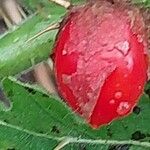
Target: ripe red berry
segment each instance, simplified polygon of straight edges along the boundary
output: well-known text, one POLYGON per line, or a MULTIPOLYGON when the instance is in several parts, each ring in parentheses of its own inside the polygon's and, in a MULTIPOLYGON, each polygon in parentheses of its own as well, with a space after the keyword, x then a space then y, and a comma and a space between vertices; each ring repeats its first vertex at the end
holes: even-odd
POLYGON ((138 101, 143 91, 145 83, 147 79, 147 43, 145 39, 145 29, 143 19, 138 9, 130 6, 123 5, 119 3, 112 4, 111 2, 98 1, 96 2, 87 4, 84 6, 73 9, 66 18, 58 34, 54 49, 55 57, 54 59, 56 80, 60 94, 71 107, 80 114, 95 128, 109 123, 113 120, 129 114, 138 101))

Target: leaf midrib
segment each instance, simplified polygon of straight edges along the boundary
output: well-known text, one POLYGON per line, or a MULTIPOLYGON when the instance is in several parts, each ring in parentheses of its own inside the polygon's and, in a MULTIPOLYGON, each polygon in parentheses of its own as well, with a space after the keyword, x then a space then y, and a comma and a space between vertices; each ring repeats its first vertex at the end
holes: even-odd
POLYGON ((89 144, 102 145, 100 144, 105 145, 115 144, 119 145, 130 144, 128 145, 138 146, 146 148, 150 148, 150 143, 148 142, 142 142, 130 140, 119 141, 117 140, 108 140, 100 139, 96 140, 90 139, 83 139, 76 137, 67 136, 63 137, 58 137, 50 136, 46 134, 37 133, 26 129, 20 128, 22 127, 17 126, 4 122, 0 120, 0 124, 1 126, 5 126, 9 128, 14 129, 19 131, 24 132, 31 135, 38 137, 45 138, 51 140, 57 140, 55 141, 60 142, 66 139, 67 139, 69 145, 71 143, 77 144, 78 142, 78 144, 82 143, 89 144))

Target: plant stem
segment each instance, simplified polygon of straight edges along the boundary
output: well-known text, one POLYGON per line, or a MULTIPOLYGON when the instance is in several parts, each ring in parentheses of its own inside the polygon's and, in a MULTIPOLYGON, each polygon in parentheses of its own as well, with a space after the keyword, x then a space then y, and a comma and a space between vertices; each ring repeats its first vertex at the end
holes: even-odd
POLYGON ((38 33, 49 26, 49 24, 54 23, 60 21, 60 18, 62 14, 58 14, 46 19, 44 18, 39 14, 40 15, 35 15, 30 18, 24 23, 23 22, 22 26, 18 27, 13 31, 6 34, 1 37, 0 38, 0 80, 4 77, 17 74, 24 70, 25 70, 42 61, 47 59, 51 53, 56 34, 57 34, 57 30, 49 31, 51 32, 46 33, 39 37, 35 37, 32 41, 31 39, 30 42, 25 42, 32 38, 38 33))

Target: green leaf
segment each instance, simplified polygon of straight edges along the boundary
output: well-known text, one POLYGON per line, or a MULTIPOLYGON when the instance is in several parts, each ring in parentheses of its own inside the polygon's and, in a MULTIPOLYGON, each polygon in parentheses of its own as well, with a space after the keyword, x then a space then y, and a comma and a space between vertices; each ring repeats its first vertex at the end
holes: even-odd
POLYGON ((100 129, 95 130, 90 127, 85 123, 83 119, 76 115, 68 108, 64 102, 55 96, 50 96, 30 86, 21 84, 13 79, 5 79, 3 82, 3 86, 6 93, 11 102, 12 108, 6 111, 0 110, 0 148, 3 149, 13 148, 18 149, 25 150, 29 149, 34 150, 38 149, 49 150, 56 148, 62 148, 65 150, 74 150, 84 148, 84 147, 89 150, 107 150, 108 148, 119 147, 127 147, 131 150, 146 150, 150 149, 150 129, 149 125, 150 117, 149 115, 150 111, 150 98, 146 95, 143 96, 137 110, 134 110, 134 113, 125 118, 115 121, 113 121, 110 125, 101 127, 100 129))
POLYGON ((148 0, 132 0, 133 3, 136 4, 142 5, 146 7, 150 7, 150 1, 148 0))

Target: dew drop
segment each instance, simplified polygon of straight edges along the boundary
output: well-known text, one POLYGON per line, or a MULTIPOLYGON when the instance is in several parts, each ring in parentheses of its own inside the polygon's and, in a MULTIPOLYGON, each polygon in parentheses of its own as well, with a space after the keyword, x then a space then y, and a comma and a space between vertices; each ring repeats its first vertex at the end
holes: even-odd
POLYGON ((138 41, 140 43, 144 42, 143 41, 143 37, 141 35, 137 35, 138 41))
POLYGON ((129 50, 129 42, 127 41, 123 41, 118 43, 114 46, 119 50, 125 55, 127 55, 127 54, 129 50))
POLYGON ((140 86, 139 84, 138 89, 141 90, 142 88, 141 84, 140 86))
POLYGON ((132 58, 131 57, 127 57, 125 61, 126 61, 126 65, 129 70, 132 70, 133 66, 134 63, 132 58))
POLYGON ((87 44, 87 42, 88 41, 84 40, 80 43, 85 44, 87 44))
POLYGON ((71 76, 64 74, 62 76, 62 80, 64 84, 68 84, 71 83, 71 76))
POLYGON ((117 92, 116 91, 115 96, 116 99, 120 99, 122 96, 122 92, 117 92))
POLYGON ((86 80, 87 81, 89 82, 91 79, 91 77, 87 77, 86 80))
POLYGON ((117 82, 116 87, 119 87, 121 85, 118 83, 117 82))
POLYGON ((68 52, 64 49, 62 52, 62 55, 66 55, 67 53, 68 52))
POLYGON ((82 91, 82 88, 81 87, 77 90, 82 91))
POLYGON ((115 102, 114 98, 113 100, 112 98, 109 102, 110 104, 114 104, 115 102))
POLYGON ((84 102, 82 102, 82 98, 80 98, 82 97, 78 98, 79 106, 82 107, 84 106, 84 102))
POLYGON ((125 73, 124 78, 127 78, 128 76, 128 74, 126 74, 125 73))
POLYGON ((84 60, 80 59, 79 59, 77 63, 77 68, 79 69, 83 69, 85 62, 84 64, 84 60))
POLYGON ((127 112, 128 114, 128 112, 130 109, 131 108, 129 103, 127 102, 121 102, 118 107, 117 109, 117 113, 120 115, 125 115, 127 112))
POLYGON ((90 99, 94 98, 93 97, 93 93, 87 93, 87 97, 90 99))

